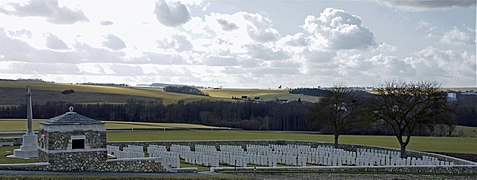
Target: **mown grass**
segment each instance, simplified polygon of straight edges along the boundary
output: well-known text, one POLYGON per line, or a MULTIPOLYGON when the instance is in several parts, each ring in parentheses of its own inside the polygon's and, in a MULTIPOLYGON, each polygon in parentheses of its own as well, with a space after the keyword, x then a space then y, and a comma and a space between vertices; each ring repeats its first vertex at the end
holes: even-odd
POLYGON ((206 90, 201 90, 208 94, 212 97, 225 98, 229 98, 229 99, 233 97, 241 98, 243 96, 247 96, 251 98, 259 96, 264 101, 272 101, 277 99, 286 99, 290 101, 296 101, 300 98, 303 101, 314 102, 318 102, 320 98, 320 97, 304 95, 302 94, 291 94, 286 90, 261 89, 204 89, 206 90))
MULTIPOLYGON (((189 129, 187 128, 196 129, 200 128, 207 129, 222 129, 219 127, 210 126, 198 124, 173 123, 163 123, 141 122, 137 122, 115 121, 102 121, 107 124, 105 124, 106 129, 155 129, 153 128, 161 129, 182 128, 189 129)), ((25 119, 0 119, 0 132, 17 131, 22 131, 27 129, 27 123, 25 119)), ((33 129, 38 131, 40 120, 34 118, 33 123, 33 129)))
POLYGON ((18 146, 0 146, 0 164, 8 164, 27 163, 31 163, 38 162, 38 158, 25 159, 13 158, 9 158, 5 156, 7 156, 13 154, 14 149, 18 149, 20 147, 18 146))
MULTIPOLYGON (((107 137, 108 141, 146 141, 169 140, 293 140, 314 141, 333 142, 333 136, 329 135, 305 133, 293 132, 278 132, 256 131, 232 130, 189 130, 185 131, 175 130, 169 131, 156 131, 134 132, 109 132, 107 137)), ((421 137, 413 136, 407 149, 422 151, 444 152, 465 153, 470 153, 477 154, 477 138, 447 137, 421 137)), ((399 144, 394 136, 377 136, 355 135, 344 135, 340 137, 340 143, 351 144, 359 144, 375 146, 381 146, 394 148, 398 148, 399 144)))
POLYGON ((62 91, 68 89, 72 89, 76 92, 88 92, 101 93, 116 94, 138 96, 155 98, 159 98, 166 104, 176 103, 180 100, 184 100, 186 102, 201 100, 224 100, 226 99, 215 97, 211 97, 194 95, 177 93, 165 92, 157 90, 139 88, 119 87, 101 86, 87 85, 65 84, 55 83, 33 82, 18 82, 0 81, 0 87, 13 88, 25 88, 28 84, 34 89, 43 90, 62 91))
POLYGON ((461 126, 456 126, 456 127, 452 134, 455 136, 460 136, 462 135, 464 137, 477 137, 477 127, 461 126))

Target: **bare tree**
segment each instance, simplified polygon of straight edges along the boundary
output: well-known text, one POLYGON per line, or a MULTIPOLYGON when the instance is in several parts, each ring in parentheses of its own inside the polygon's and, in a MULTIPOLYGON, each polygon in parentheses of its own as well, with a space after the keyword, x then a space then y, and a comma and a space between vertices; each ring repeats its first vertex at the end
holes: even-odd
POLYGON ((357 99, 353 89, 339 85, 335 85, 334 87, 328 88, 323 99, 316 103, 314 108, 311 114, 311 118, 316 124, 322 128, 333 132, 335 145, 337 148, 339 141, 339 136, 349 128, 354 120, 356 116, 357 103, 357 99))
POLYGON ((373 113, 376 118, 384 121, 391 126, 394 133, 400 145, 401 151, 401 157, 406 157, 406 147, 409 143, 413 132, 417 124, 433 121, 441 115, 446 105, 446 99, 442 92, 439 89, 438 83, 434 82, 428 82, 424 81, 420 82, 408 82, 390 81, 392 82, 387 82, 376 89, 376 97, 374 103, 374 109, 373 113))

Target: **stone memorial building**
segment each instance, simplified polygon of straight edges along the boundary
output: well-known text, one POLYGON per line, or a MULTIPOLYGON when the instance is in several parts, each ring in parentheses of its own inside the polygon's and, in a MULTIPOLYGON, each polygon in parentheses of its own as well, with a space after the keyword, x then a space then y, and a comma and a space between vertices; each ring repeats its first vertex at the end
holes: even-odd
POLYGON ((42 122, 40 122, 39 135, 39 147, 38 154, 40 162, 49 162, 52 169, 59 168, 66 170, 70 170, 74 171, 78 170, 83 171, 91 171, 101 169, 101 165, 107 160, 106 139, 106 131, 103 122, 95 120, 73 112, 73 108, 70 106, 70 111, 64 114, 42 122))
POLYGON ((38 153, 39 161, 48 163, 45 170, 60 171, 93 171, 126 172, 161 172, 172 171, 170 167, 165 166, 161 157, 150 157, 122 159, 108 159, 106 136, 106 130, 103 122, 89 118, 74 112, 71 106, 70 111, 62 115, 40 122, 40 126, 38 136, 38 142, 39 146, 38 153))

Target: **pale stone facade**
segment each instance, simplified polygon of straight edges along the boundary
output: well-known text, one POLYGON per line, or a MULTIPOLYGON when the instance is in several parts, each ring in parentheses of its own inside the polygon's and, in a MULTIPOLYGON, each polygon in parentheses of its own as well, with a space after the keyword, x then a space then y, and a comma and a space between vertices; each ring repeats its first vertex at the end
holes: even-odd
POLYGON ((39 161, 50 163, 50 168, 53 169, 67 171, 96 171, 103 168, 101 167, 107 159, 106 142, 106 131, 104 127, 104 123, 81 115, 74 112, 70 109, 72 111, 40 123, 39 138, 39 161))
POLYGON ((118 159, 112 160, 107 160, 106 137, 106 130, 103 122, 88 118, 74 112, 71 107, 69 112, 64 114, 50 119, 46 121, 40 122, 40 126, 38 136, 38 141, 39 147, 38 151, 39 161, 48 163, 41 167, 45 170, 58 171, 94 171, 127 172, 167 172, 167 167, 162 166, 162 158, 139 158, 119 160, 118 159))

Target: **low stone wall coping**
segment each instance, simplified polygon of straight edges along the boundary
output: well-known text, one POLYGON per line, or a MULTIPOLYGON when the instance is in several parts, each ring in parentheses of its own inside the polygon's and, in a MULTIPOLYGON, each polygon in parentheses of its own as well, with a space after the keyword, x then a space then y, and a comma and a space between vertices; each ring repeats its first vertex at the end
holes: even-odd
POLYGON ((38 163, 29 163, 13 164, 0 164, 0 167, 25 167, 40 166, 46 166, 50 165, 49 163, 45 162, 40 162, 38 163))
POLYGON ((106 163, 111 162, 126 161, 144 161, 151 160, 158 161, 163 159, 160 157, 145 157, 143 158, 128 158, 114 159, 110 159, 106 160, 106 163))
POLYGON ((388 172, 392 173, 396 172, 403 173, 414 173, 437 174, 477 174, 477 166, 473 165, 457 165, 435 166, 431 166, 428 165, 424 166, 313 166, 295 167, 291 166, 281 167, 211 167, 211 172, 234 171, 252 170, 257 173, 273 171, 287 172, 288 171, 301 171, 305 172, 310 171, 326 172, 330 173, 337 172, 341 173, 344 172, 388 172))

